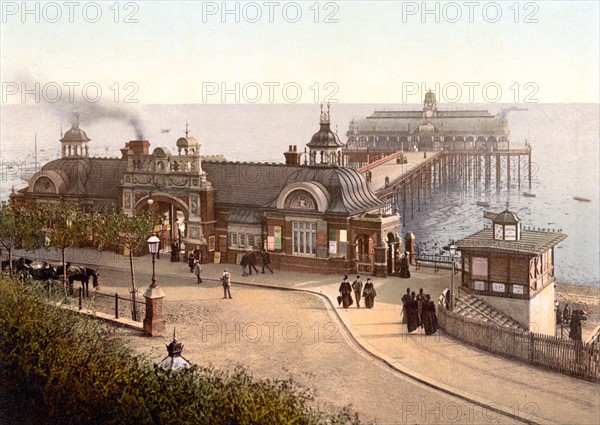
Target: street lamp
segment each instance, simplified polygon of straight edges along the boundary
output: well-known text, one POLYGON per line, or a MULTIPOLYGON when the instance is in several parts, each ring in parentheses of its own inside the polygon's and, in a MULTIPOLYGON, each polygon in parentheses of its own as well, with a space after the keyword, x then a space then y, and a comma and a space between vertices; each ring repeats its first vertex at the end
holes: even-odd
POLYGON ((451 256, 452 266, 451 279, 450 300, 450 309, 452 312, 454 305, 454 285, 455 263, 455 256, 457 248, 453 243, 452 245, 450 245, 449 249, 451 256))
POLYGON ((152 254, 152 279, 150 287, 155 289, 157 286, 155 272, 156 252, 157 254, 160 240, 154 233, 147 241, 149 250, 152 254))

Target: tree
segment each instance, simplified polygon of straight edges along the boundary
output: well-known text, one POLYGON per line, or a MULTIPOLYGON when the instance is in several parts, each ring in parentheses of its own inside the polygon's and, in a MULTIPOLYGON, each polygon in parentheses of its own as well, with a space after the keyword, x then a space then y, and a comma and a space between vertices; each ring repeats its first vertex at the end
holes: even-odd
POLYGON ((145 243, 152 231, 155 224, 151 214, 147 211, 129 216, 116 212, 101 215, 96 217, 94 223, 94 234, 96 239, 103 245, 112 245, 116 240, 118 244, 124 246, 124 253, 128 253, 130 265, 131 280, 132 308, 132 320, 138 320, 136 301, 137 288, 136 286, 133 256, 145 243))
POLYGON ((75 206, 62 203, 43 207, 39 212, 39 220, 43 225, 47 244, 56 247, 60 249, 63 269, 63 288, 67 288, 67 271, 65 255, 66 249, 87 240, 88 232, 92 222, 90 217, 75 206))
POLYGON ((35 210, 25 207, 16 206, 8 202, 2 202, 0 205, 0 245, 8 251, 8 265, 10 275, 13 275, 13 262, 12 253, 14 249, 20 246, 26 249, 33 248, 36 244, 40 242, 41 227, 41 223, 35 219, 35 210))

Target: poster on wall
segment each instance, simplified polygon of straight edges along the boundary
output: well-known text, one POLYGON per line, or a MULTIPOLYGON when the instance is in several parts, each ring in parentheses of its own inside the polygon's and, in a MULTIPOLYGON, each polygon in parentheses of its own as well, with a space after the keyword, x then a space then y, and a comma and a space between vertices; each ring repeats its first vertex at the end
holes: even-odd
POLYGON ((329 254, 334 255, 337 253, 337 243, 334 239, 334 241, 329 241, 329 254))
POLYGON ((274 249, 277 250, 281 250, 282 246, 282 230, 281 226, 273 226, 274 228, 274 249))

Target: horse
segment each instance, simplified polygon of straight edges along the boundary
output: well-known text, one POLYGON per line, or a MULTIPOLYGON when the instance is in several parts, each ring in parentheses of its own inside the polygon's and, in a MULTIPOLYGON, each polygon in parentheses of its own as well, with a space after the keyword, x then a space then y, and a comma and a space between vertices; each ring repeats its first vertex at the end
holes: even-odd
MULTIPOLYGON (((17 260, 13 259, 12 262, 12 269, 13 273, 21 272, 26 270, 29 265, 34 261, 22 257, 17 260)), ((10 260, 1 260, 1 268, 3 272, 9 270, 10 260)))
POLYGON ((29 264, 25 264, 23 270, 24 273, 28 273, 33 279, 38 280, 43 280, 52 279, 56 278, 57 267, 53 265, 44 261, 37 261, 29 264))
POLYGON ((99 271, 88 267, 72 266, 67 269, 68 280, 69 286, 69 293, 72 294, 73 292, 73 281, 80 281, 85 294, 89 294, 89 282, 90 276, 92 279, 93 287, 96 288, 99 286, 98 281, 99 271))

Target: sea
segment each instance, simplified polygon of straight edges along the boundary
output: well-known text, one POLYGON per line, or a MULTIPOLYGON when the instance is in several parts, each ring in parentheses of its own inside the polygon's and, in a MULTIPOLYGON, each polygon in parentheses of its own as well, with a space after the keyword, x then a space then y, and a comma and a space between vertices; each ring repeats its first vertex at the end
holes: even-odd
MULTIPOLYGON (((403 226, 403 233, 413 232, 421 253, 443 254, 442 247, 478 231, 488 222, 483 216, 484 211, 500 212, 507 207, 518 215, 524 226, 563 231, 568 237, 555 248, 555 274, 557 282, 599 287, 599 260, 600 256, 599 205, 600 170, 599 166, 600 104, 545 104, 531 103, 515 105, 498 104, 438 105, 438 109, 485 109, 495 114, 514 105, 526 110, 509 112, 510 145, 515 147, 529 144, 532 148, 532 175, 531 188, 527 179, 526 160, 522 156, 520 181, 513 171, 509 185, 504 171, 499 185, 450 180, 432 190, 413 217, 408 213, 403 226), (524 192, 534 193, 535 197, 522 196, 524 192), (586 198, 590 202, 578 201, 574 197, 586 198), (490 206, 478 206, 478 201, 490 206)), ((79 116, 79 124, 89 137, 90 156, 117 157, 127 141, 143 138, 151 142, 151 150, 159 145, 176 152, 176 140, 188 133, 200 142, 202 155, 222 155, 230 161, 284 162, 283 152, 295 144, 300 152, 319 129, 320 104, 220 104, 146 105, 131 104, 109 105, 58 105, 40 104, 0 105, 0 201, 6 201, 13 187, 17 190, 26 186, 26 180, 45 163, 60 156, 59 140, 70 127, 75 111, 79 116)), ((376 110, 421 110, 422 104, 331 104, 331 127, 345 143, 350 119, 366 117, 376 110)))

